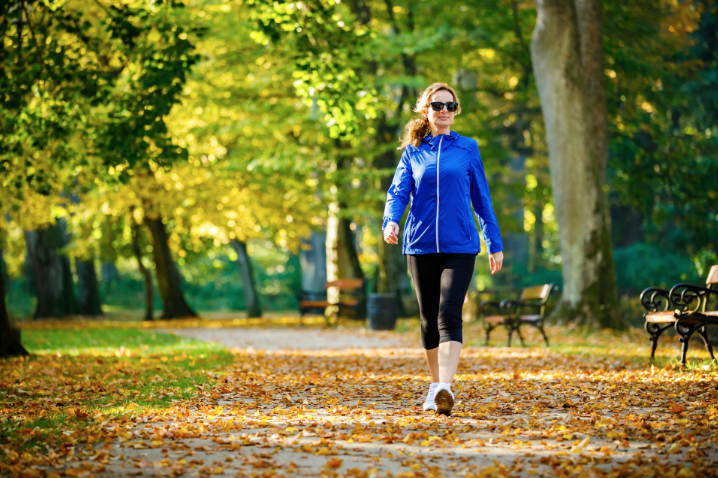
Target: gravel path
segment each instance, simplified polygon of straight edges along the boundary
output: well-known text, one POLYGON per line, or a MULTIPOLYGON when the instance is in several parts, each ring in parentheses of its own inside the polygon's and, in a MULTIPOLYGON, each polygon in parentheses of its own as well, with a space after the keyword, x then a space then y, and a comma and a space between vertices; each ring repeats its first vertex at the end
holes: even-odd
POLYGON ((219 329, 215 328, 192 328, 188 329, 169 329, 161 331, 205 341, 220 343, 230 348, 256 350, 312 350, 335 349, 360 349, 414 345, 411 338, 383 332, 372 332, 365 329, 332 330, 314 329, 278 328, 274 329, 232 328, 219 329))

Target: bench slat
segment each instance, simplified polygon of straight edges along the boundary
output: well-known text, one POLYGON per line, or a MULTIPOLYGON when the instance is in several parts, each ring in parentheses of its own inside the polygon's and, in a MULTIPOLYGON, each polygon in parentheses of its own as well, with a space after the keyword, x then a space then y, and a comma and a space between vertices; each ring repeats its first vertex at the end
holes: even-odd
POLYGON ((338 280, 327 282, 325 286, 327 288, 332 287, 336 287, 340 289, 361 289, 364 284, 364 279, 338 279, 338 280))
POLYGON ((541 316, 539 315, 523 315, 519 317, 521 319, 520 320, 528 322, 535 322, 539 320, 540 320, 541 316))
POLYGON ((657 323, 665 323, 676 322, 676 318, 673 311, 664 311, 660 312, 656 312, 647 314, 645 318, 646 322, 657 323))
POLYGON ((522 301, 527 300, 534 300, 538 299, 541 300, 545 298, 548 294, 550 290, 550 284, 544 284, 546 285, 531 287, 527 288, 522 291, 521 298, 522 301))
POLYGON ((331 305, 328 301, 299 301, 299 306, 304 308, 309 307, 327 307, 331 305))
POLYGON ((709 285, 718 284, 718 265, 713 265, 710 270, 706 283, 709 285))
POLYGON ((506 320, 504 316, 496 315, 492 316, 488 316, 484 318, 485 321, 490 323, 497 324, 503 323, 506 320))

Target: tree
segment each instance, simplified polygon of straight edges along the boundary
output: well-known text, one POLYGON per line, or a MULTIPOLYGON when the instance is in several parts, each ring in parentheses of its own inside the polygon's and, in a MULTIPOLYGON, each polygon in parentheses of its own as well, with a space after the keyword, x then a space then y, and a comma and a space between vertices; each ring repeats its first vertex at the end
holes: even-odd
POLYGON ((19 330, 12 327, 4 298, 5 296, 5 281, 2 273, 0 273, 0 296, 3 298, 0 301, 0 358, 16 356, 25 356, 29 354, 22 344, 19 335, 19 330))
POLYGON ((131 243, 133 253, 137 262, 138 268, 144 279, 145 283, 145 321, 150 321, 154 319, 154 294, 151 271, 144 265, 142 259, 143 257, 140 246, 140 230, 139 225, 135 223, 134 216, 134 209, 131 208, 130 212, 132 224, 131 227, 131 243))
POLYGON ((556 215, 560 233, 564 286, 559 314, 568 319, 598 324, 602 327, 619 328, 623 324, 617 312, 617 293, 606 201, 603 190, 608 148, 601 34, 600 0, 537 0, 538 17, 531 44, 532 61, 545 121, 556 215))
POLYGON ((667 249, 674 249, 697 256, 717 249, 718 221, 717 191, 710 186, 718 182, 718 161, 715 156, 718 137, 715 133, 716 116, 715 95, 718 66, 718 51, 715 34, 718 18, 714 2, 693 1, 670 3, 657 9, 654 2, 631 2, 630 8, 620 2, 606 3, 607 20, 613 25, 606 50, 609 62, 608 104, 611 117, 612 153, 609 172, 614 203, 625 209, 629 208, 638 220, 639 235, 644 241, 660 243, 667 249))
POLYGON ((262 317, 262 312, 258 295, 256 291, 254 275, 247 251, 247 244, 234 238, 230 243, 232 247, 236 252, 238 258, 237 262, 241 275, 244 288, 245 302, 248 317, 253 318, 262 317))
MULTIPOLYGON (((77 192, 84 193, 102 181, 113 181, 114 171, 120 173, 116 179, 126 181, 136 169, 147 168, 151 160, 165 167, 182 158, 183 148, 173 144, 163 119, 177 100, 188 71, 196 59, 191 41, 197 31, 195 27, 184 29, 180 3, 169 2, 159 6, 90 4, 49 6, 42 2, 15 1, 2 4, 0 25, 4 40, 0 81, 4 93, 2 123, 4 138, 0 151, 0 164, 4 174, 0 203, 26 230, 38 230, 37 237, 29 236, 39 265, 52 265, 53 274, 34 273, 41 281, 48 276, 71 284, 70 266, 45 246, 42 239, 59 236, 52 230, 42 230, 60 215, 53 207, 65 203, 63 196, 77 192)), ((54 289, 63 291, 65 298, 59 303, 60 294, 52 293, 50 301, 38 300, 38 305, 62 306, 61 314, 73 310, 71 297, 66 292, 72 289, 66 285, 54 289)), ((92 279, 95 272, 80 264, 81 279, 92 279)))
POLYGON ((70 262, 67 256, 60 251, 68 242, 64 219, 59 219, 56 223, 41 229, 26 232, 25 237, 29 256, 32 263, 34 281, 37 297, 36 309, 34 313, 35 319, 64 317, 78 313, 78 304, 76 299, 70 266, 70 262))

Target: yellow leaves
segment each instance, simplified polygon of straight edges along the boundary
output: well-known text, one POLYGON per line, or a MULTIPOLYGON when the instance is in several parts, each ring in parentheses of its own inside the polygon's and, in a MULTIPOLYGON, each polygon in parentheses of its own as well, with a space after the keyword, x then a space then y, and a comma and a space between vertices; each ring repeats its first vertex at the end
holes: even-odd
POLYGON ((333 455, 337 455, 338 453, 336 449, 329 447, 322 447, 315 451, 314 450, 314 455, 320 456, 333 455))
POLYGON ((332 458, 326 462, 324 466, 327 468, 331 468, 335 469, 339 468, 343 465, 343 461, 341 459, 337 458, 332 458))
POLYGON ((676 442, 672 444, 667 453, 671 454, 675 454, 680 453, 680 443, 676 442))
MULTIPOLYGON (((377 466, 381 477, 385 459, 400 460, 405 474, 431 476, 433 466, 443 469, 445 456, 479 452, 523 456, 515 469, 493 464, 494 476, 516 476, 532 471, 543 477, 550 468, 579 476, 598 464, 609 475, 627 456, 638 450, 643 460, 664 460, 667 452, 693 464, 695 452, 716 433, 718 409, 712 402, 712 376, 657 369, 652 376, 648 367, 627 365, 622 371, 594 365, 586 369, 582 360, 536 349, 486 350, 465 347, 466 367, 456 385, 457 407, 450 419, 421 413, 421 406, 428 380, 414 350, 387 347, 369 352, 351 349, 299 351, 236 350, 228 368, 206 372, 212 383, 175 390, 164 384, 166 368, 176 363, 171 352, 167 363, 134 349, 130 357, 73 357, 81 364, 75 368, 64 356, 34 359, 1 372, 0 383, 9 384, 2 403, 9 408, 7 396, 14 395, 16 403, 32 401, 52 418, 51 405, 60 411, 90 409, 73 393, 96 382, 101 405, 113 400, 126 408, 99 408, 103 415, 88 419, 88 427, 104 425, 94 432, 68 430, 67 443, 82 451, 87 444, 113 443, 129 455, 167 449, 145 465, 159 467, 186 468, 201 467, 188 453, 201 451, 191 444, 201 443, 212 456, 199 474, 208 475, 218 466, 216 452, 237 452, 234 463, 223 467, 228 474, 243 476, 258 472, 291 476, 335 476, 340 468, 345 475, 352 476, 341 461, 347 453, 365 462, 357 476, 369 475, 366 467, 377 466), (41 375, 48 385, 60 386, 60 392, 41 397, 34 377, 41 375), (296 452, 298 465, 289 466, 282 449, 296 452), (158 382, 150 394, 137 395, 138 386, 158 382), (161 395, 163 405, 155 407, 150 401, 161 395), (678 403, 696 413, 671 409, 678 403), (568 397, 573 405, 569 410, 561 407, 568 397), (55 374, 39 374, 45 369, 57 369, 55 374), (437 456, 440 463, 425 459, 429 455, 437 456), (515 374, 531 380, 514 381, 515 374)), ((26 418, 39 416, 28 408, 1 423, 3 427, 19 423, 22 440, 42 436, 26 418)), ((699 464, 693 469, 674 467, 665 476, 698 477, 699 464)), ((464 469, 457 458, 457 468, 446 469, 446 475, 460 475, 464 469)), ((489 476, 486 469, 467 472, 467 476, 489 476)), ((289 324, 275 319, 265 319, 272 324, 289 324)), ((201 372, 179 373, 184 378, 201 372)), ((257 324, 246 320, 236 326, 257 324)), ((81 423, 74 417, 66 422, 81 423)), ((221 333, 236 333, 226 328, 221 333)))
POLYGON ((582 451, 588 444, 590 440, 590 436, 586 436, 585 438, 578 443, 574 445, 572 449, 569 451, 572 453, 578 453, 582 451))
POLYGON ((677 414, 682 412, 686 409, 680 404, 674 404, 670 407, 671 413, 677 414))

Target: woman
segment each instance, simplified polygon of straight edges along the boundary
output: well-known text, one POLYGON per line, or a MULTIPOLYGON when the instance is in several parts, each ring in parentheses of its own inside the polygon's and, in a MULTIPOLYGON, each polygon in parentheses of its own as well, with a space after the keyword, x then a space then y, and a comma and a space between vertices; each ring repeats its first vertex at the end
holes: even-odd
POLYGON ((450 416, 454 401, 451 384, 459 362, 462 345, 462 307, 474 270, 475 257, 480 251, 480 242, 471 211, 472 204, 489 252, 489 262, 492 275, 501 269, 503 261, 501 236, 493 209, 477 143, 474 139, 463 137, 450 130, 455 115, 461 112, 457 93, 445 83, 434 83, 422 93, 414 110, 420 117, 408 123, 401 138, 403 153, 387 196, 382 228, 385 241, 390 244, 398 244, 399 222, 411 197, 411 208, 404 228, 403 253, 408 255, 408 262, 420 309, 422 343, 432 380, 423 409, 450 416))

